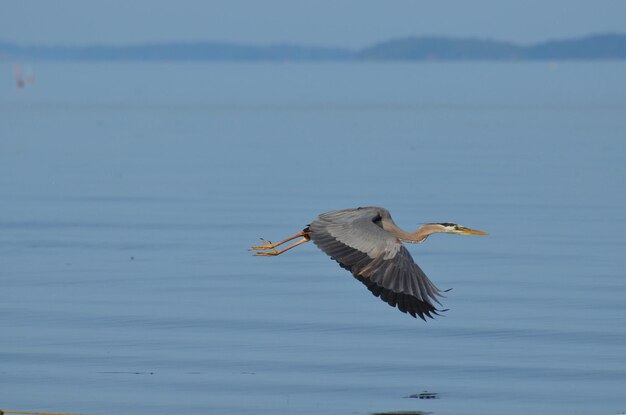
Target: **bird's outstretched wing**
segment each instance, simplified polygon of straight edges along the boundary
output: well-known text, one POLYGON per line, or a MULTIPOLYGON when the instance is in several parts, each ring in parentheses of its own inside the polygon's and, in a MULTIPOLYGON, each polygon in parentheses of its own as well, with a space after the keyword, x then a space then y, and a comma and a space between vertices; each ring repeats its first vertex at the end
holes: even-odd
POLYGON ((382 228, 383 220, 392 220, 387 209, 372 207, 366 208, 348 209, 329 212, 321 215, 309 225, 310 237, 318 247, 343 267, 348 270, 376 296, 405 313, 425 319, 439 313, 434 304, 440 302, 436 299, 442 293, 427 277, 415 262, 406 248, 396 236, 382 228))

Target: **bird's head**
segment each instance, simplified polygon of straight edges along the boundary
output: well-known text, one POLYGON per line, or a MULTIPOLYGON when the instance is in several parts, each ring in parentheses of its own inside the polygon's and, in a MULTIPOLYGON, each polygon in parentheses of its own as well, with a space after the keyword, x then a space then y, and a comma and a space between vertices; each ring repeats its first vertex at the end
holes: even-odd
POLYGON ((472 229, 453 223, 433 223, 433 225, 437 228, 437 232, 452 234, 463 235, 488 235, 488 233, 481 231, 472 229))

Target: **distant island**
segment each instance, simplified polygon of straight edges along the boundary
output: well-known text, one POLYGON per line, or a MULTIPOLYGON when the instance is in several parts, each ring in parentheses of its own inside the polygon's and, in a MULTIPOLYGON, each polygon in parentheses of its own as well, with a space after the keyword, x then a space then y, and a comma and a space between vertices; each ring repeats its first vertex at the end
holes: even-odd
POLYGON ((360 50, 340 48, 283 44, 260 46, 214 42, 161 43, 127 46, 108 46, 104 45, 82 46, 27 46, 6 42, 0 42, 0 61, 26 60, 31 61, 240 61, 340 61, 486 61, 587 60, 607 60, 626 59, 626 34, 602 34, 573 39, 548 41, 526 46, 510 42, 474 38, 424 37, 410 37, 385 41, 360 50))

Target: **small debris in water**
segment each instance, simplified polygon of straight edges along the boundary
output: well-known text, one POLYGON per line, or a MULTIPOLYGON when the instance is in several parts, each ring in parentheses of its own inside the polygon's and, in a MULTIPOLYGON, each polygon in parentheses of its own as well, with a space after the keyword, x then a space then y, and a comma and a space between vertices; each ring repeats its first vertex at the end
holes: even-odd
POLYGON ((438 393, 437 393, 425 391, 424 392, 416 394, 409 395, 408 398, 423 399, 438 399, 439 397, 438 393))

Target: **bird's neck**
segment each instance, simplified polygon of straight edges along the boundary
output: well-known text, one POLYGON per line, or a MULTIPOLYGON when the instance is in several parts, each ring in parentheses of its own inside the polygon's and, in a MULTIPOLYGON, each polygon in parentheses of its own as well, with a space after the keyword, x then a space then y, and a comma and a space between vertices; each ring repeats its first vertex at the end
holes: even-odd
POLYGON ((436 233, 441 231, 440 226, 436 224, 423 224, 419 229, 412 233, 414 239, 412 242, 416 243, 420 243, 426 240, 431 234, 436 233))
POLYGON ((441 231, 440 227, 436 224, 426 224, 422 225, 419 229, 413 232, 407 232, 401 229, 394 224, 392 229, 389 230, 394 234, 401 240, 406 242, 415 243, 420 243, 426 240, 427 237, 432 234, 441 231))

